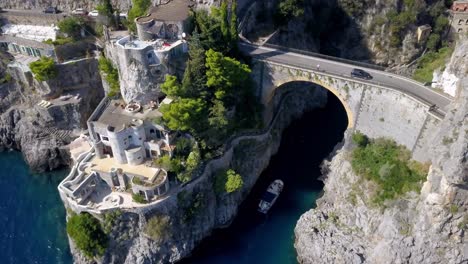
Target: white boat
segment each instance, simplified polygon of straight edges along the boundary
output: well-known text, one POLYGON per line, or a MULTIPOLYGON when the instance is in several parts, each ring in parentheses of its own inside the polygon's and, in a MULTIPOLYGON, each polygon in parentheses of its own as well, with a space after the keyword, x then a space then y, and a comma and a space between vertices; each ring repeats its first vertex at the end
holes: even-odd
POLYGON ((264 194, 259 204, 259 206, 258 211, 262 213, 266 214, 276 201, 283 188, 284 184, 281 180, 277 179, 272 183, 269 186, 267 190, 264 194))

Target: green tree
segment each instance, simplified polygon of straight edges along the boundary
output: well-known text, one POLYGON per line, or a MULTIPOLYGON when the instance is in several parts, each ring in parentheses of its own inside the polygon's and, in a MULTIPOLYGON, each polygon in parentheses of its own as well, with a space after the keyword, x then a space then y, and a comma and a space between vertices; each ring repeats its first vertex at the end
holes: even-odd
POLYGON ((187 131, 191 130, 195 130, 200 127, 200 121, 201 123, 206 112, 206 103, 200 99, 196 99, 182 98, 176 101, 175 101, 170 104, 161 106, 160 110, 167 125, 170 129, 175 130, 187 131))
POLYGON ((189 42, 189 58, 182 82, 183 91, 185 91, 187 97, 198 98, 202 97, 206 97, 206 78, 205 55, 205 51, 200 40, 200 36, 197 30, 195 30, 189 42))
POLYGON ((209 115, 208 122, 211 126, 218 130, 219 130, 225 129, 229 122, 227 118, 227 112, 223 102, 219 100, 214 100, 214 104, 212 106, 209 111, 209 115))
POLYGON ((169 96, 176 97, 184 96, 183 88, 179 81, 178 81, 176 76, 172 75, 166 75, 165 81, 161 86, 161 91, 165 93, 165 94, 169 96))
POLYGON ((58 22, 58 27, 61 32, 65 33, 70 37, 71 37, 76 40, 80 38, 81 36, 81 29, 84 25, 84 23, 80 18, 74 17, 68 17, 58 22))
POLYGON ((103 255, 107 246, 107 237, 103 231, 98 220, 86 212, 81 214, 73 214, 69 219, 67 223, 67 232, 76 244, 77 248, 81 250, 85 256, 90 258, 103 255))
POLYGON ((438 45, 440 41, 440 36, 437 34, 433 33, 432 32, 428 38, 426 45, 427 48, 433 51, 437 50, 438 45))
POLYGON ((186 162, 186 164, 187 170, 191 171, 195 169, 201 161, 200 152, 197 146, 188 156, 186 162))
POLYGON ((215 91, 214 94, 216 99, 225 101, 225 99, 232 99, 238 95, 241 90, 240 88, 244 86, 249 78, 251 71, 247 65, 241 63, 233 58, 225 57, 220 52, 216 52, 211 49, 206 52, 206 65, 207 69, 206 73, 207 79, 207 86, 211 88, 215 91))
POLYGON ((58 74, 58 72, 57 67, 53 59, 49 57, 42 57, 38 60, 30 63, 29 66, 36 79, 39 81, 44 81, 55 78, 58 74))

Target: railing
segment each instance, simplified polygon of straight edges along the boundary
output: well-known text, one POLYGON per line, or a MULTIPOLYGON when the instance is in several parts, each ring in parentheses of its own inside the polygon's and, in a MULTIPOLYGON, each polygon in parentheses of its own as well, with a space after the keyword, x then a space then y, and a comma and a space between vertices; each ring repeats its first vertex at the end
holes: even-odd
POLYGON ((363 62, 355 61, 327 55, 322 54, 309 51, 291 48, 286 47, 273 44, 266 43, 262 46, 286 52, 292 52, 304 55, 330 60, 354 65, 373 69, 382 71, 386 71, 388 69, 387 68, 379 65, 363 62))

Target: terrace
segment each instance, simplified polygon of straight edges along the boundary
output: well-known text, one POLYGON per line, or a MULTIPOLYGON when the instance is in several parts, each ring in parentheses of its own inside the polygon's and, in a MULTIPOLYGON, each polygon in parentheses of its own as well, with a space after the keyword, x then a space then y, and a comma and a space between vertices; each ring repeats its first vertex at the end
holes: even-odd
POLYGON ((100 159, 96 157, 89 161, 89 165, 86 167, 85 172, 90 173, 93 171, 99 172, 108 173, 113 169, 121 169, 127 174, 144 178, 149 180, 155 178, 159 173, 159 169, 151 166, 152 161, 138 165, 122 164, 117 163, 115 159, 109 156, 104 158, 100 159))

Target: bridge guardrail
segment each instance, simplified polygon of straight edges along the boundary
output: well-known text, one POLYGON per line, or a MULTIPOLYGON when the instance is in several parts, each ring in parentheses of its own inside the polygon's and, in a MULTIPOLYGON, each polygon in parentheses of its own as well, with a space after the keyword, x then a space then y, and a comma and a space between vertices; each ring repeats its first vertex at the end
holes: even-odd
MULTIPOLYGON (((386 71, 389 70, 385 67, 374 64, 362 62, 355 61, 341 58, 322 54, 308 51, 291 48, 286 47, 273 44, 266 43, 262 46, 265 47, 276 49, 282 51, 288 52, 292 52, 304 55, 316 57, 320 58, 334 61, 341 62, 354 65, 373 69, 382 71, 386 71)), ((257 46, 259 45, 254 45, 257 46)))
MULTIPOLYGON (((409 91, 404 91, 397 87, 392 86, 384 84, 380 82, 369 80, 367 82, 363 82, 359 80, 353 79, 346 75, 338 74, 329 72, 323 69, 307 69, 307 70, 320 73, 323 73, 332 77, 355 82, 361 83, 366 85, 371 84, 385 89, 389 89, 399 91, 430 107, 428 112, 441 119, 443 119, 445 115, 445 111, 439 108, 432 108, 433 104, 425 99, 409 91)), ((294 65, 293 63, 268 61, 267 58, 263 56, 259 55, 262 59, 274 64, 284 65, 295 68, 300 69, 301 65, 294 65)))

